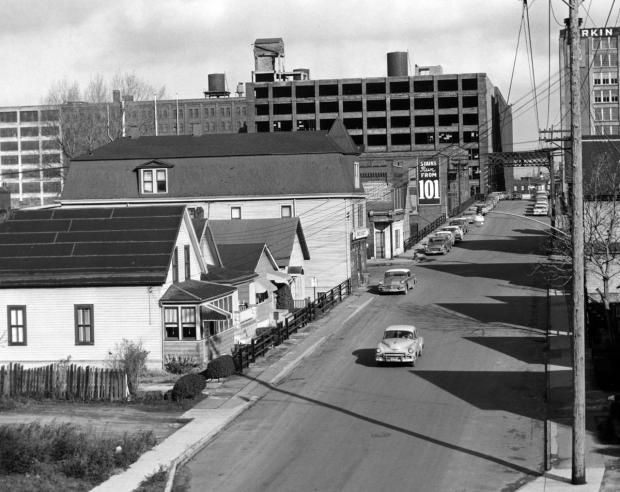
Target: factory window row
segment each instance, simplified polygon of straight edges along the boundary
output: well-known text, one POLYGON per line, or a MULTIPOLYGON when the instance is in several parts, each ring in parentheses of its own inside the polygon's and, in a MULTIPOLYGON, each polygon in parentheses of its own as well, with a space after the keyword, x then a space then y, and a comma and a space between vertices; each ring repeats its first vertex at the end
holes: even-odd
MULTIPOLYGON (((41 162, 44 164, 55 164, 61 162, 61 157, 59 153, 51 153, 47 154, 41 154, 41 162)), ((16 154, 6 154, 0 156, 0 164, 5 165, 19 165, 19 156, 16 154)), ((21 160, 22 164, 39 164, 39 154, 29 154, 27 155, 22 155, 21 160)))
POLYGON ((601 49, 618 49, 618 41, 617 37, 612 37, 606 36, 608 37, 596 37, 590 38, 592 47, 592 49, 596 50, 601 49))
MULTIPOLYGON (((380 95, 390 93, 411 93, 410 81, 391 81, 387 83, 382 81, 380 82, 350 82, 341 84, 341 90, 338 83, 318 85, 318 97, 361 95, 380 95)), ((413 92, 417 93, 432 92, 453 92, 461 90, 478 90, 478 82, 476 78, 461 79, 460 89, 458 79, 437 79, 435 85, 435 80, 414 80, 413 85, 413 92)), ((315 85, 304 84, 306 85, 276 85, 272 86, 272 98, 291 98, 295 92, 295 98, 313 98, 317 96, 315 85)), ((269 99, 269 87, 254 87, 254 95, 256 99, 269 99)))
POLYGON ((599 103, 614 102, 618 102, 618 89, 611 89, 609 90, 594 90, 594 102, 599 103))
POLYGON ((602 72, 600 73, 595 73, 593 76, 593 81, 594 85, 613 85, 618 84, 618 73, 602 72))
MULTIPOLYGON (((314 102, 294 103, 273 103, 273 115, 288 115, 292 114, 294 106, 297 114, 316 114, 316 107, 314 102)), ((437 97, 437 109, 459 109, 459 97, 437 97)), ((342 101, 342 113, 363 112, 363 101, 359 99, 342 101)), ((385 112, 387 108, 386 99, 366 100, 366 112, 385 112)), ((435 99, 432 97, 414 99, 414 110, 435 110, 435 99)), ((410 111, 410 99, 390 99, 390 111, 410 111)), ((319 113, 339 113, 339 101, 319 101, 319 113)), ((461 101, 461 108, 478 108, 478 96, 462 96, 461 101)), ((260 103, 255 105, 255 116, 269 116, 269 104, 260 103)), ((468 125, 477 123, 464 123, 468 125)))
MULTIPOLYGON (((58 121, 59 117, 59 113, 58 110, 23 110, 19 112, 19 122, 35 122, 58 121)), ((16 123, 18 120, 18 111, 0 111, 0 123, 16 123)))

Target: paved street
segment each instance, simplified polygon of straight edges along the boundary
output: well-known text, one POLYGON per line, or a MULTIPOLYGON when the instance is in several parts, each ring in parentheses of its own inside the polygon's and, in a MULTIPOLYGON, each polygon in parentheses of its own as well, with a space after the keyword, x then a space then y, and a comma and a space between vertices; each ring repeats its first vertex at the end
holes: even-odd
MULTIPOLYGON (((513 490, 542 470, 544 375, 542 361, 543 335, 546 324, 546 291, 532 271, 537 263, 545 258, 539 255, 544 236, 536 224, 522 219, 490 213, 483 228, 473 230, 447 256, 426 258, 413 267, 420 283, 409 295, 379 296, 372 287, 362 298, 374 298, 364 310, 341 326, 334 326, 330 338, 283 381, 225 430, 188 464, 192 490, 245 491, 356 491, 360 490, 483 491, 513 490), (373 356, 376 344, 386 324, 415 323, 425 338, 425 354, 415 367, 376 367, 373 356)), ((497 210, 523 214, 526 201, 501 202, 497 210)), ((375 285, 385 267, 372 267, 370 283, 375 285)))

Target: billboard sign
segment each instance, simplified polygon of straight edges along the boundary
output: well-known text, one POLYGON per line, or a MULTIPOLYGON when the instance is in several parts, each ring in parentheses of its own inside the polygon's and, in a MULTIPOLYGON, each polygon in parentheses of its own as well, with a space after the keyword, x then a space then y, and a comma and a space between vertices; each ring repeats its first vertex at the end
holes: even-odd
POLYGON ((424 159, 419 162, 418 180, 419 202, 420 205, 440 204, 440 197, 439 163, 434 159, 424 159))

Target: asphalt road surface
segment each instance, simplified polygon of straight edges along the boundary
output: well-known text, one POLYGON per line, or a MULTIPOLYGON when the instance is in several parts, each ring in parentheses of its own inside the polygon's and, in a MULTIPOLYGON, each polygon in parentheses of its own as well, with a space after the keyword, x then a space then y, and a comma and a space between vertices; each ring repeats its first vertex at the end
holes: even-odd
MULTIPOLYGON (((413 268, 420 282, 408 295, 378 295, 372 287, 366 296, 375 298, 363 311, 343 325, 335 327, 328 340, 285 379, 192 459, 185 468, 191 473, 191 491, 438 491, 442 492, 514 490, 541 471, 543 461, 544 369, 542 355, 546 322, 546 291, 534 268, 544 259, 541 248, 545 238, 544 227, 525 219, 490 212, 483 227, 473 229, 448 255, 425 258, 413 268), (425 338, 425 353, 414 368, 403 366, 376 367, 373 352, 384 328, 389 324, 415 324, 425 338)), ((508 201, 499 203, 497 211, 524 213, 525 201, 508 201)), ((371 269, 371 280, 378 281, 385 267, 371 269)))

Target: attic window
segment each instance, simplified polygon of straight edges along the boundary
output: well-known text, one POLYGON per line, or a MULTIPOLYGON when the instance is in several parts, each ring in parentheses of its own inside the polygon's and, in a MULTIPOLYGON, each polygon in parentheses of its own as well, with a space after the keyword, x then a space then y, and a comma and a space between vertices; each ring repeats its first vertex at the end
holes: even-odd
POLYGON ((167 193, 167 169, 141 169, 141 191, 145 194, 150 194, 167 193))

